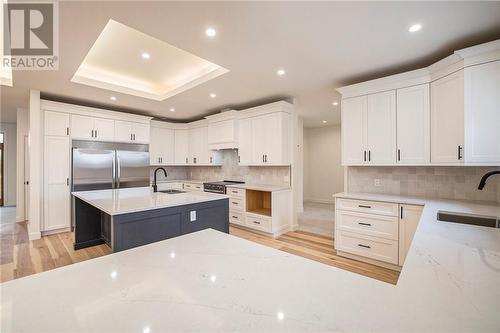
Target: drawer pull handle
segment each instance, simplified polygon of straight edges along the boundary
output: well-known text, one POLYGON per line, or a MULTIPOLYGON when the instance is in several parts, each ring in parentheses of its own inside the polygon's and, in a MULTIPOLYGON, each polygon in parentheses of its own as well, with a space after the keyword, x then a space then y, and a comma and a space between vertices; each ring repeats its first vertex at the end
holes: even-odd
POLYGON ((238 205, 238 202, 232 202, 232 204, 238 205))
POLYGON ((372 225, 370 223, 366 223, 358 222, 359 225, 370 226, 372 225))
POLYGON ((262 224, 258 221, 253 221, 253 223, 261 225, 259 224, 262 224))
POLYGON ((358 244, 359 247, 361 247, 369 249, 372 248, 370 246, 362 244, 358 244))
POLYGON ((237 219, 239 218, 236 216, 232 216, 232 218, 237 219))
POLYGON ((365 205, 358 205, 358 207, 363 208, 371 208, 371 206, 365 205))

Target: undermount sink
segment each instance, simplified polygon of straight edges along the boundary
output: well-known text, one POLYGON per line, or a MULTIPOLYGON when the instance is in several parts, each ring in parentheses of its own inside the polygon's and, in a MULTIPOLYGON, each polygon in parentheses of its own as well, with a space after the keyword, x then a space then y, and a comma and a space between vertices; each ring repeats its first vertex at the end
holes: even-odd
POLYGON ((500 218, 496 217, 476 215, 463 213, 458 213, 443 211, 438 211, 437 215, 437 219, 440 221, 457 223, 464 224, 496 228, 500 228, 500 218))
POLYGON ((166 190, 157 191, 159 192, 169 194, 174 194, 185 193, 187 192, 179 190, 173 189, 170 189, 166 190))

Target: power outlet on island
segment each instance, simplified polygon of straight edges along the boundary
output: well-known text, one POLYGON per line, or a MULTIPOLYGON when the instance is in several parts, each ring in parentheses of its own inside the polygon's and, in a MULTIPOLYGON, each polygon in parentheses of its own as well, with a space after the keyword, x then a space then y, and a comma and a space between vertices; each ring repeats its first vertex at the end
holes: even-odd
POLYGON ((376 187, 380 187, 381 185, 381 180, 379 179, 374 179, 374 186, 376 187))
POLYGON ((196 211, 190 211, 190 221, 192 222, 196 221, 196 211))

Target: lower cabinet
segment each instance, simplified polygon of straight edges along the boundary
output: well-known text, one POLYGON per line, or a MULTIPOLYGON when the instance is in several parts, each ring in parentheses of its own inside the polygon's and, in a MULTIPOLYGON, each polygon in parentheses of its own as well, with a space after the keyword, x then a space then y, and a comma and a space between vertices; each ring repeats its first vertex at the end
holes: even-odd
POLYGON ((397 204, 399 203, 381 202, 336 198, 335 222, 335 249, 342 255, 350 255, 359 260, 377 264, 377 262, 386 263, 397 266, 402 266, 408 252, 422 212, 422 206, 397 204))
POLYGON ((69 137, 51 136, 45 136, 44 141, 44 184, 43 207, 44 217, 41 231, 44 232, 60 229, 69 228, 71 224, 70 219, 70 187, 69 183, 70 171, 70 141, 69 137))

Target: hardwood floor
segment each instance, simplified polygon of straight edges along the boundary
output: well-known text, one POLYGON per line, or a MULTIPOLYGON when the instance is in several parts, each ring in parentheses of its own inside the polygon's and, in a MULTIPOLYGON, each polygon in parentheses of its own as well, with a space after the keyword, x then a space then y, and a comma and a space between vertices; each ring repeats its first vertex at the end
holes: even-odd
MULTIPOLYGON (((0 282, 3 282, 79 262, 98 257, 111 253, 111 249, 105 245, 100 245, 80 250, 73 250, 73 233, 69 232, 46 236, 38 240, 29 241, 26 223, 14 223, 0 226, 0 282)), ((252 241, 329 265, 344 269, 389 283, 395 284, 399 276, 399 272, 337 256, 333 247, 333 239, 328 237, 302 231, 290 232, 283 235, 276 239, 269 236, 232 226, 229 231, 232 235, 252 241)))
POLYGON ((13 224, 0 225, 0 282, 3 282, 37 273, 82 261, 102 256, 111 253, 111 249, 105 245, 100 245, 76 251, 73 248, 73 233, 69 232, 52 235, 43 237, 37 240, 29 241, 26 223, 13 223, 13 224))

